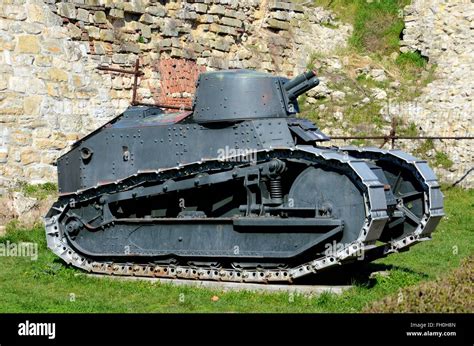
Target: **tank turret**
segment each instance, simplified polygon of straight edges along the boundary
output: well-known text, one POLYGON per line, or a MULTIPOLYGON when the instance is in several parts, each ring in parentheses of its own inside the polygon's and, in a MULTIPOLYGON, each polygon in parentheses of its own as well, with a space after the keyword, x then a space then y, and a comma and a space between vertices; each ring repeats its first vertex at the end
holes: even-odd
POLYGON ((318 85, 319 81, 314 71, 305 72, 290 80, 286 78, 249 70, 240 69, 202 73, 198 79, 196 86, 196 95, 194 101, 194 119, 197 123, 218 122, 232 122, 253 119, 281 117, 285 118, 298 112, 297 97, 305 92, 318 85))

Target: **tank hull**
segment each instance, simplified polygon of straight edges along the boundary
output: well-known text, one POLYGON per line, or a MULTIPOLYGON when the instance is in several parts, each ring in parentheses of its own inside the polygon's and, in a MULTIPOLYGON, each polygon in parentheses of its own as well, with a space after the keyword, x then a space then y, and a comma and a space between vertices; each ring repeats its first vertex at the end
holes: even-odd
POLYGON ((425 161, 398 150, 389 151, 374 148, 332 147, 321 145, 329 139, 312 122, 294 116, 298 111, 297 97, 319 83, 314 71, 308 71, 291 80, 266 74, 241 70, 206 73, 199 77, 193 112, 167 113, 156 107, 132 107, 119 116, 74 144, 71 150, 58 159, 59 198, 45 217, 47 246, 65 262, 87 271, 104 274, 251 282, 290 281, 339 265, 356 261, 369 261, 400 251, 405 251, 415 244, 429 239, 443 214, 443 197, 435 176, 425 161))

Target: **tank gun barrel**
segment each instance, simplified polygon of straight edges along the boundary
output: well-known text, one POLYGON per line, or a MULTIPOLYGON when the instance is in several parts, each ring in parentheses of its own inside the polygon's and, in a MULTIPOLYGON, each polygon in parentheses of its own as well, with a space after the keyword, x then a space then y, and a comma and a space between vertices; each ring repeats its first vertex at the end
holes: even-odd
POLYGON ((293 101, 300 95, 311 89, 315 87, 319 84, 319 80, 316 76, 316 73, 311 70, 301 74, 290 80, 284 84, 284 89, 286 90, 289 100, 293 101))

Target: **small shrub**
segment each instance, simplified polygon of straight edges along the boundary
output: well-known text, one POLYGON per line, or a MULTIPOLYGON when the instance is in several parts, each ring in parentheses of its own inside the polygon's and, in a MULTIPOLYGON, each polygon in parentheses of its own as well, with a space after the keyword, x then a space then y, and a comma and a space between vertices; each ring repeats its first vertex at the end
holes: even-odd
POLYGON ((429 60, 418 52, 405 52, 407 53, 402 53, 397 57, 396 62, 399 66, 403 68, 403 67, 412 66, 418 68, 424 68, 429 60))
POLYGON ((415 137, 419 134, 417 126, 415 123, 411 122, 406 126, 399 126, 397 129, 397 134, 401 136, 415 137))
POLYGON ((413 153, 416 155, 421 156, 421 158, 425 158, 428 151, 434 149, 434 144, 432 139, 428 139, 424 141, 423 142, 423 143, 416 148, 413 153))
POLYGON ((404 28, 403 18, 401 15, 401 11, 404 6, 408 4, 408 1, 402 0, 392 1, 394 0, 380 0, 369 2, 362 0, 356 0, 351 2, 355 4, 355 10, 353 22, 354 30, 349 42, 357 51, 376 53, 387 55, 399 49, 399 43, 401 34, 404 28))
POLYGON ((22 184, 21 182, 19 187, 22 192, 27 196, 36 198, 40 200, 44 199, 49 196, 53 195, 57 192, 58 188, 56 184, 48 182, 43 184, 28 184, 23 182, 22 184))
POLYGON ((453 166, 453 161, 449 159, 448 155, 446 153, 439 151, 437 151, 434 158, 433 162, 436 166, 440 166, 447 169, 453 166))

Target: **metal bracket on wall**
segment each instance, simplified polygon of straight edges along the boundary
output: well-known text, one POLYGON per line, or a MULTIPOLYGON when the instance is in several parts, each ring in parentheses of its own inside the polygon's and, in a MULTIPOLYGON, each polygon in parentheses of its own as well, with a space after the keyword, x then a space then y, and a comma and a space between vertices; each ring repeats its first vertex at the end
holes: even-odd
POLYGON ((140 70, 139 59, 137 59, 134 66, 134 70, 129 70, 117 68, 107 67, 109 66, 98 66, 97 69, 99 70, 120 73, 128 74, 132 74, 134 77, 132 89, 132 94, 131 105, 133 106, 140 105, 153 107, 157 107, 169 109, 178 109, 182 111, 188 110, 192 110, 192 107, 180 106, 163 104, 155 103, 147 103, 138 101, 137 97, 138 79, 139 77, 145 74, 140 70))

